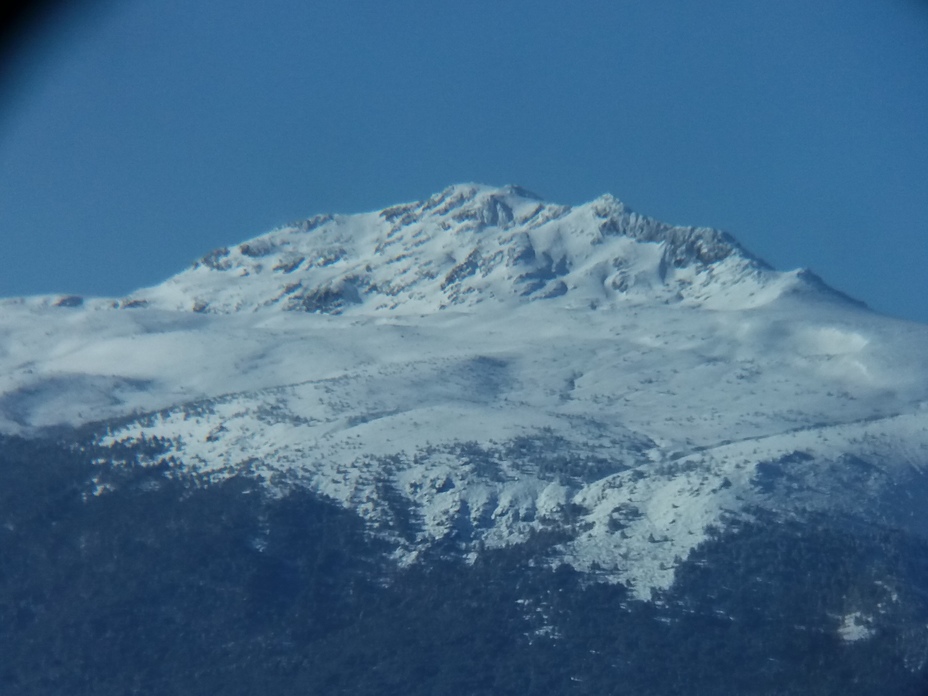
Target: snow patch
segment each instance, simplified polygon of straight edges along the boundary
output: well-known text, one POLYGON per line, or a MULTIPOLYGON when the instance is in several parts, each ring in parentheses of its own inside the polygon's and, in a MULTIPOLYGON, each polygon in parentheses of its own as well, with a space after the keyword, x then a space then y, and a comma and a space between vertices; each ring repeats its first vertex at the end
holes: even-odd
POLYGON ((871 626, 872 622, 871 618, 859 612, 853 612, 844 616, 838 630, 838 634, 843 641, 848 642, 855 642, 868 639, 875 635, 875 631, 871 626))

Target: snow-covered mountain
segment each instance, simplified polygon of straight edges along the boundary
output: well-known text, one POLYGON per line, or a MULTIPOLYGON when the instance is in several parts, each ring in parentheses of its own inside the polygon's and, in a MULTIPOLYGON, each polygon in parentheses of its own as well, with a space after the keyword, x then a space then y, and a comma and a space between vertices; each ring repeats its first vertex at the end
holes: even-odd
MULTIPOLYGON (((245 471, 278 488, 305 486, 360 514, 377 534, 393 541, 399 563, 412 563, 422 551, 439 544, 472 558, 486 548, 517 544, 544 530, 561 534, 550 563, 566 563, 601 580, 624 583, 642 600, 674 583, 675 571, 711 532, 766 511, 785 519, 820 512, 846 524, 877 523, 928 536, 928 328, 875 314, 805 271, 776 272, 727 235, 712 229, 671 226, 637 214, 609 195, 577 207, 550 204, 519 188, 458 185, 422 201, 361 215, 319 216, 211 253, 177 276, 118 300, 56 296, 4 300, 0 306, 0 429, 9 434, 99 422, 97 441, 121 453, 127 445, 146 443, 146 461, 170 460, 176 470, 220 479, 245 471)), ((847 638, 866 637, 868 617, 848 610, 833 626, 847 638)))
POLYGON ((416 314, 451 308, 471 308, 486 302, 536 301, 564 297, 559 305, 599 307, 621 302, 680 302, 692 306, 732 309, 763 305, 775 296, 816 283, 808 277, 778 274, 743 250, 730 236, 712 229, 674 227, 634 213, 609 194, 578 208, 550 204, 521 189, 465 185, 452 187, 426 200, 364 215, 343 216, 321 215, 230 248, 217 249, 165 284, 130 295, 122 304, 215 313, 258 311, 269 308, 328 314, 361 313, 416 314))

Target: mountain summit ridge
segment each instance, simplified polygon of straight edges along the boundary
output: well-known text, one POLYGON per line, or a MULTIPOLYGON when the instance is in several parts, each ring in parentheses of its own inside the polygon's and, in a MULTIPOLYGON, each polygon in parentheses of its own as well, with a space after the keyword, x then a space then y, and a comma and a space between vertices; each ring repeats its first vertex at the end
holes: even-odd
POLYGON ((425 313, 450 308, 473 307, 487 301, 501 302, 555 300, 557 305, 603 307, 646 302, 670 302, 719 310, 758 306, 796 289, 814 290, 800 272, 780 273, 746 250, 729 234, 710 228, 669 225, 635 212, 609 193, 579 207, 549 203, 521 187, 458 184, 421 201, 392 206, 379 211, 353 215, 320 215, 270 232, 232 247, 217 249, 161 285, 137 291, 122 301, 122 306, 135 307, 144 304, 163 309, 221 313, 275 309, 326 314, 382 312, 425 313))

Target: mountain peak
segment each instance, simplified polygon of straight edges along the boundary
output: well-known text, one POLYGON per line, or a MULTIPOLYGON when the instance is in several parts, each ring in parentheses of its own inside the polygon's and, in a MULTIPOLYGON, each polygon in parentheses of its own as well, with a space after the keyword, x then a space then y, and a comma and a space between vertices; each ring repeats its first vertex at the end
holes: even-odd
POLYGON ((535 210, 539 204, 545 203, 541 197, 521 187, 512 185, 497 187, 474 183, 452 185, 426 200, 387 208, 379 214, 386 219, 392 221, 405 214, 414 213, 406 219, 408 223, 419 217, 446 218, 455 223, 475 221, 484 226, 509 227, 526 214, 535 210))
POLYGON ((471 200, 494 198, 526 199, 536 201, 543 201, 542 197, 518 185, 507 185, 500 187, 473 182, 449 185, 442 191, 430 197, 427 201, 431 202, 450 199, 471 200))
POLYGON ((563 535, 550 556, 594 577, 624 582, 639 600, 672 586, 677 565, 717 527, 759 508, 787 513, 820 510, 928 530, 923 453, 928 450, 928 335, 923 329, 857 310, 807 272, 776 272, 749 254, 729 235, 709 228, 673 226, 639 214, 609 195, 575 207, 550 203, 516 189, 463 184, 422 200, 364 214, 317 216, 212 253, 167 282, 124 299, 121 312, 62 296, 46 307, 1 305, 0 429, 18 433, 114 418, 98 428, 95 443, 120 461, 157 464, 210 481, 240 474, 259 477, 277 490, 300 485, 356 511, 408 562, 434 543, 471 555, 482 548, 520 543, 540 531, 563 535))
MULTIPOLYGON (((369 625, 386 634, 419 595, 450 616, 442 589, 468 582, 460 616, 467 620, 480 587, 498 588, 493 607, 477 606, 480 621, 450 636, 483 641, 485 621, 510 616, 515 642, 541 646, 536 667, 560 644, 585 667, 593 653, 604 654, 603 680, 552 688, 546 675, 535 693, 597 692, 655 662, 653 647, 702 656, 705 630, 732 637, 718 684, 730 684, 730 660, 763 624, 776 638, 754 651, 761 671, 785 673, 768 655, 825 655, 811 670, 867 655, 876 679, 862 693, 916 693, 886 681, 887 665, 927 675, 928 615, 923 595, 928 554, 928 328, 855 309, 809 272, 774 272, 717 229, 668 225, 639 214, 608 194, 579 206, 554 205, 517 188, 462 184, 423 200, 359 215, 320 215, 211 253, 171 280, 117 302, 65 296, 0 301, 0 436, 18 433, 2 453, 0 556, 13 549, 14 580, 0 600, 36 597, 43 610, 15 616, 25 638, 45 635, 55 650, 62 626, 36 621, 54 613, 30 588, 49 575, 122 582, 121 605, 165 593, 198 562, 202 549, 219 548, 196 591, 181 593, 212 617, 218 602, 245 609, 199 632, 208 641, 231 625, 247 629, 229 656, 250 658, 258 644, 278 664, 291 636, 306 635, 305 625, 254 632, 254 612, 312 618, 321 604, 345 607, 345 621, 325 621, 296 659, 322 645, 323 660, 343 651, 345 632, 362 637, 361 657, 368 662, 371 631, 349 626, 366 606, 380 606, 369 625), (31 559, 50 537, 72 562, 64 571, 31 559), (124 547, 131 551, 120 573, 86 574, 124 547), (642 663, 615 662, 615 646, 644 644, 642 663), (369 589, 393 584, 404 594, 372 596, 369 589)), ((88 610, 85 635, 100 635, 98 616, 88 610)), ((434 629, 431 605, 418 613, 434 629)))
POLYGON ((715 309, 743 308, 763 304, 780 296, 786 287, 803 281, 795 274, 780 274, 742 248, 730 235, 710 228, 673 226, 639 214, 609 193, 581 206, 557 205, 517 186, 494 187, 475 183, 455 184, 425 199, 359 215, 320 215, 268 233, 234 247, 214 250, 185 272, 156 287, 139 291, 122 302, 130 307, 144 303, 168 309, 219 313, 281 309, 316 313, 377 312, 429 313, 451 307, 474 307, 489 301, 510 302, 554 301, 569 306, 607 307, 625 304, 680 302, 715 309))

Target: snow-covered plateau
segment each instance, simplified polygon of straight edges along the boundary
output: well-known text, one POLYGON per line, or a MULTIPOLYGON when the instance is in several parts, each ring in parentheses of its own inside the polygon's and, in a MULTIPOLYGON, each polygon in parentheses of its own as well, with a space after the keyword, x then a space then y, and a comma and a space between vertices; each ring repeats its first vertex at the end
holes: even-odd
MULTIPOLYGON (((373 532, 395 541, 399 563, 412 563, 423 549, 441 542, 467 556, 486 548, 520 543, 541 530, 563 533, 552 563, 566 562, 598 579, 624 583, 642 600, 673 583, 675 569, 711 531, 762 509, 787 517, 811 511, 928 534, 928 327, 874 314, 806 271, 776 272, 721 231, 667 225, 631 211, 610 195, 576 207, 550 204, 517 187, 457 185, 422 201, 365 214, 318 216, 214 252, 166 282, 119 299, 49 296, 0 300, 0 432, 30 435, 59 427, 97 423, 100 444, 157 442, 151 461, 170 459, 179 472, 215 479, 247 471, 272 487, 305 486, 363 515, 373 532)), ((857 638, 855 621, 841 629, 857 638)))

